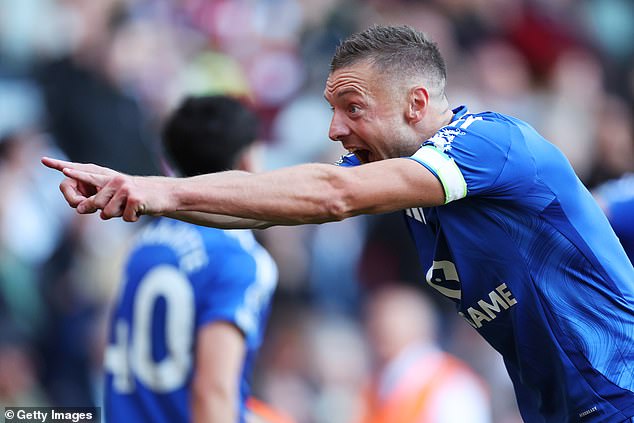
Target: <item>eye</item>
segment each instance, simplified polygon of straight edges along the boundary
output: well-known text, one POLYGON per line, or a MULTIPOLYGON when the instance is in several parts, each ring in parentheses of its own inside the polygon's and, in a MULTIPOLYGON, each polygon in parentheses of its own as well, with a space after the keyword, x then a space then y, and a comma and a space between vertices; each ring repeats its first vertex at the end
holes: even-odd
POLYGON ((354 114, 358 113, 361 109, 358 105, 354 104, 352 104, 348 106, 348 111, 350 114, 354 114))

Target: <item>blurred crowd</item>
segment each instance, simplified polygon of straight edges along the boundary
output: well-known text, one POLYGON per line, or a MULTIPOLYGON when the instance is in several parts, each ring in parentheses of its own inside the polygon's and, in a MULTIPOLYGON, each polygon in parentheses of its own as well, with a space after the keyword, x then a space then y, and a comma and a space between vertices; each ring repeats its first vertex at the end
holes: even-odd
MULTIPOLYGON (((265 170, 308 161, 335 161, 344 151, 327 137, 330 112, 322 94, 331 55, 340 39, 373 23, 410 25, 429 34, 438 44, 448 64, 448 94, 451 105, 467 104, 471 111, 492 110, 512 114, 532 124, 567 155, 583 182, 591 189, 634 170, 634 3, 630 0, 6 0, 0 5, 0 330, 0 405, 100 405, 101 366, 108 309, 114 300, 129 239, 141 225, 77 215, 64 203, 58 191, 59 176, 38 163, 42 155, 101 164, 132 174, 159 174, 167 172, 158 143, 162 121, 185 94, 229 94, 245 98, 261 117, 262 161, 265 170)), ((278 262, 281 279, 266 340, 253 381, 256 394, 304 423, 354 422, 363 411, 363 387, 376 371, 379 353, 370 335, 368 304, 377 289, 397 283, 419 290, 423 275, 400 215, 379 215, 322 225, 268 229, 257 234, 278 262)), ((450 303, 433 297, 426 303, 439 325, 433 343, 465 361, 486 385, 494 423, 519 423, 512 389, 500 358, 455 313, 450 303)))

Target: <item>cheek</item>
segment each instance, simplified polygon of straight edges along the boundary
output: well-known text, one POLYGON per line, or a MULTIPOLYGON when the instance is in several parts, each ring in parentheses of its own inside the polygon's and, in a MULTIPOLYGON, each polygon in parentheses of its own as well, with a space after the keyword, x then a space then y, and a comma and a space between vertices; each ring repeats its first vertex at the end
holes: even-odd
POLYGON ((389 150, 392 146, 395 140, 395 134, 398 132, 394 130, 394 127, 386 124, 380 125, 375 125, 372 129, 374 144, 378 149, 383 150, 389 150))
POLYGON ((359 122, 357 127, 359 133, 363 133, 366 139, 370 140, 379 141, 384 138, 384 136, 387 132, 388 127, 381 122, 373 121, 363 121, 359 122))

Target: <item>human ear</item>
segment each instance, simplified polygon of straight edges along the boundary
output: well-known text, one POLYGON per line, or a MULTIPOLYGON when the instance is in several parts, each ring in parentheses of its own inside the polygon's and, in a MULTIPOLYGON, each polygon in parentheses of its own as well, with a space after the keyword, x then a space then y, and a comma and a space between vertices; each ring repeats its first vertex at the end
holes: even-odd
POLYGON ((427 111, 427 107, 429 103, 429 92, 425 87, 421 86, 416 86, 411 89, 409 93, 408 104, 407 117, 408 121, 413 123, 417 123, 423 119, 427 111))

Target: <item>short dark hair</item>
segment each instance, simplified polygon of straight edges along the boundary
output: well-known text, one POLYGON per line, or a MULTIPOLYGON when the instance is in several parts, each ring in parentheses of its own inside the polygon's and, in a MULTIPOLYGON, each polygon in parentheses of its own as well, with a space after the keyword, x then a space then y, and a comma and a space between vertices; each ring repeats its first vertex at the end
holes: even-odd
POLYGON ((423 33, 408 26, 389 26, 375 25, 365 30, 352 35, 339 44, 332 59, 330 67, 331 72, 350 66, 359 62, 368 60, 382 72, 396 73, 396 76, 403 75, 424 75, 432 82, 439 84, 443 89, 446 78, 446 68, 444 60, 436 44, 423 33))
POLYGON ((235 165, 240 152, 256 140, 258 131, 258 120, 256 115, 239 100, 226 96, 188 96, 166 121, 162 134, 164 150, 169 160, 183 176, 192 176, 232 169, 235 165))

